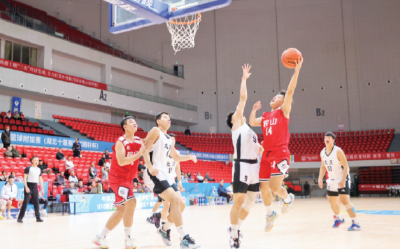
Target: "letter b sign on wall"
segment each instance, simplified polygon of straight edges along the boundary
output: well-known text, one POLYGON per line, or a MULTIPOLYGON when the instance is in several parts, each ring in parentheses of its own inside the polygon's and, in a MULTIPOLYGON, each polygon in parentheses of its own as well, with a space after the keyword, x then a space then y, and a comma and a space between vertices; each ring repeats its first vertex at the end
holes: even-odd
POLYGON ((316 111, 316 116, 325 116, 325 111, 320 109, 321 108, 317 108, 316 111))
POLYGON ((212 119, 212 115, 208 112, 205 112, 205 118, 206 120, 211 119, 212 119))

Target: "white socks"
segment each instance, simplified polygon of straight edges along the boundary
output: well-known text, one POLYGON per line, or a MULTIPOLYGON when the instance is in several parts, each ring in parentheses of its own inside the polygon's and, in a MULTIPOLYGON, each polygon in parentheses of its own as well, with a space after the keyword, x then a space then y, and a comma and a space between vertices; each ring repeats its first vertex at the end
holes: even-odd
POLYGON ((335 215, 335 218, 339 218, 337 219, 342 220, 343 219, 340 213, 339 215, 335 215))
POLYGON ((126 238, 130 238, 131 236, 131 227, 124 227, 125 237, 126 238))
POLYGON ((266 208, 266 214, 267 216, 271 216, 272 215, 274 210, 273 209, 272 205, 268 205, 270 206, 265 206, 266 208))
POLYGON ((168 220, 164 223, 163 228, 164 232, 165 231, 169 230, 172 225, 172 222, 171 224, 168 220))
POLYGON ((239 217, 238 228, 239 230, 241 226, 244 221, 245 220, 241 220, 239 217))
POLYGON ((182 226, 177 227, 177 229, 180 235, 180 239, 183 240, 183 239, 187 234, 184 230, 183 224, 182 226))
POLYGON ((100 234, 99 233, 98 237, 104 238, 109 234, 110 230, 105 227, 104 227, 100 234))
POLYGON ((288 195, 287 198, 284 199, 284 203, 288 204, 289 203, 292 201, 292 197, 291 199, 290 195, 288 195))
POLYGON ((238 238, 238 225, 232 225, 231 223, 231 237, 235 239, 236 238, 238 238))
POLYGON ((358 222, 356 216, 355 218, 351 218, 353 222, 357 224, 358 222))

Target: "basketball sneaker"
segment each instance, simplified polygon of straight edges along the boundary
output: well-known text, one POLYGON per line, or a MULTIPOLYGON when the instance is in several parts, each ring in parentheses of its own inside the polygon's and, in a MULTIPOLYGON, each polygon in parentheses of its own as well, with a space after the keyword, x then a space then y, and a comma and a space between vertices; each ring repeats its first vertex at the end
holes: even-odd
POLYGON ((153 216, 149 217, 145 220, 151 224, 155 224, 154 221, 154 220, 153 216))
MULTIPOLYGON (((238 236, 239 238, 243 238, 243 235, 239 229, 238 231, 238 236)), ((227 231, 230 236, 231 234, 231 227, 228 227, 227 231)))
POLYGON ((160 227, 161 219, 161 214, 159 211, 158 213, 154 213, 152 217, 154 222, 153 224, 155 225, 157 229, 160 227))
POLYGON ((161 227, 157 229, 157 234, 159 234, 164 244, 166 244, 168 246, 172 246, 172 243, 170 239, 170 231, 171 231, 170 229, 166 231, 164 231, 162 227, 161 227))
POLYGON ((12 217, 11 213, 8 213, 7 218, 8 219, 16 219, 12 217))
POLYGON ((334 217, 335 221, 332 227, 334 228, 338 228, 341 224, 345 222, 344 218, 340 219, 340 218, 339 216, 335 216, 334 214, 334 217))
POLYGON ((46 216, 47 218, 48 215, 46 210, 44 208, 40 213, 41 216, 46 216))
POLYGON ((291 192, 289 195, 291 197, 291 201, 288 203, 284 203, 283 207, 282 205, 281 213, 284 214, 288 213, 290 211, 291 207, 293 204, 295 197, 291 192))
POLYGON ((107 240, 104 238, 102 238, 96 235, 96 236, 92 241, 93 243, 103 249, 107 249, 109 248, 107 240))
POLYGON ((273 215, 267 216, 266 217, 266 225, 264 231, 267 232, 271 231, 272 230, 275 219, 279 216, 278 215, 274 210, 272 214, 273 215))
POLYGON ((0 214, 0 220, 7 219, 2 215, 0 214))
POLYGON ((183 239, 182 241, 181 239, 180 248, 183 249, 187 249, 185 248, 191 249, 195 249, 200 247, 200 245, 197 245, 193 239, 188 235, 186 235, 183 239))
POLYGON ((135 244, 135 240, 129 237, 125 239, 125 243, 126 247, 124 248, 129 249, 136 249, 137 247, 135 244))
POLYGON ((231 237, 230 241, 230 245, 231 249, 240 248, 240 243, 239 238, 232 239, 231 237))
POLYGON ((351 225, 348 229, 348 231, 360 231, 361 229, 361 228, 358 222, 352 221, 352 227, 351 225))

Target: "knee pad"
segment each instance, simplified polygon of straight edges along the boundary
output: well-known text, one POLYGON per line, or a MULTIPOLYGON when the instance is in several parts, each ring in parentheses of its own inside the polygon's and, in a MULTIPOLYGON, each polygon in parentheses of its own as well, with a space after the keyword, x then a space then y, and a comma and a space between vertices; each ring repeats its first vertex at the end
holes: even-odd
POLYGON ((250 212, 250 209, 254 206, 257 194, 256 192, 248 192, 247 194, 243 205, 243 209, 248 212, 250 212))
POLYGON ((352 209, 352 210, 355 214, 355 209, 352 203, 349 202, 349 203, 345 205, 346 210, 352 209))

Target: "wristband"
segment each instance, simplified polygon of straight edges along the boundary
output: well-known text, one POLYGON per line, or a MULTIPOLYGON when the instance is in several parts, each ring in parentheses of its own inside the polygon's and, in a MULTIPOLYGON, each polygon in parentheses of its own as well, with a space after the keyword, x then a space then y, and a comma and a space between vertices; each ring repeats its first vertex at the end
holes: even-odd
POLYGON ((177 182, 182 184, 182 182, 180 181, 177 182))

